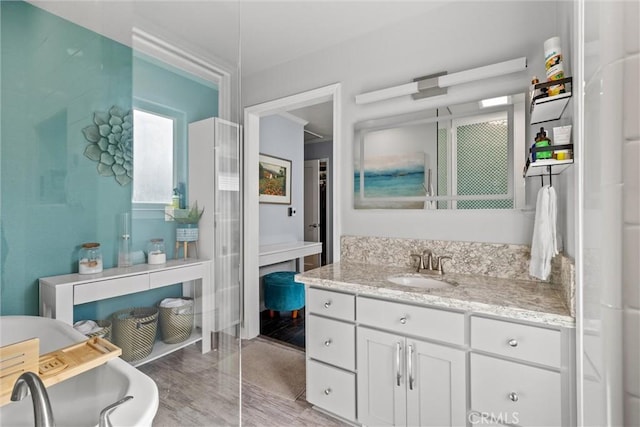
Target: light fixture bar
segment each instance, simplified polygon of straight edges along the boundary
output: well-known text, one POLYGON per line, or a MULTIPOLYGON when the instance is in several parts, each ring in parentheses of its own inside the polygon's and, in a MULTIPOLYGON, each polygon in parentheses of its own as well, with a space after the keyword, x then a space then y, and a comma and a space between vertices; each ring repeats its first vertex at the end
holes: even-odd
POLYGON ((356 96, 355 100, 356 104, 365 104, 402 96, 418 93, 419 89, 419 82, 413 82, 402 85, 361 94, 356 96))
MULTIPOLYGON (((384 100, 407 95, 413 95, 423 91, 435 88, 446 88, 451 86, 504 75, 520 71, 525 70, 527 66, 527 61, 526 57, 523 57, 515 59, 451 74, 445 74, 434 78, 433 75, 426 79, 416 81, 402 85, 356 95, 355 100, 356 104, 365 104, 384 100)), ((418 100, 421 96, 415 96, 418 100)))
POLYGON ((461 84, 484 79, 509 74, 520 71, 525 70, 527 66, 527 62, 526 57, 519 58, 490 65, 459 72, 440 77, 438 80, 438 87, 449 87, 454 85, 461 84))

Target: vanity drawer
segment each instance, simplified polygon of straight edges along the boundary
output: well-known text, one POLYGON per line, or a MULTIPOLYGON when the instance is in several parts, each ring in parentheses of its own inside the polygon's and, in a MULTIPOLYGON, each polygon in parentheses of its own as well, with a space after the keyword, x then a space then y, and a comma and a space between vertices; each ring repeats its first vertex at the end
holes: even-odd
POLYGON ((75 305, 109 298, 148 290, 149 288, 149 276, 146 274, 130 276, 119 278, 99 281, 73 286, 73 304, 75 305))
POLYGON ((195 264, 167 270, 150 273, 150 288, 162 287, 167 285, 180 283, 203 278, 204 268, 205 268, 203 264, 195 264))
POLYGON ((315 288, 308 288, 307 301, 307 307, 310 313, 313 313, 349 321, 354 321, 355 317, 355 295, 347 294, 315 288))
POLYGON ((306 348, 308 356, 314 359, 347 369, 351 370, 355 370, 355 325, 342 322, 313 315, 309 315, 308 320, 309 321, 306 348))
POLYGON ((355 420, 356 410, 356 378, 354 373, 341 370, 312 360, 307 360, 307 374, 306 397, 307 401, 323 409, 349 420, 355 420))
POLYGON ((358 297, 357 304, 357 319, 359 323, 404 334, 456 344, 464 345, 465 314, 456 312, 442 310, 426 307, 362 297, 358 297))
POLYGON ((475 349, 515 358, 558 368, 561 366, 561 331, 480 317, 471 317, 471 347, 475 349))
POLYGON ((504 421, 523 426, 562 426, 561 397, 561 378, 560 373, 495 358, 488 356, 472 353, 470 358, 471 380, 471 409, 475 411, 502 414, 512 418, 504 421))

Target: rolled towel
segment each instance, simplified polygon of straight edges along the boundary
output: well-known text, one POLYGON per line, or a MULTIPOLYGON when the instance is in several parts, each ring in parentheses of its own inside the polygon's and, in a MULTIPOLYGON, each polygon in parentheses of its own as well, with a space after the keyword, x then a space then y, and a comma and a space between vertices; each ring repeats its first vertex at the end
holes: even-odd
POLYGON ((102 331, 104 329, 98 325, 95 321, 91 320, 83 320, 81 321, 75 322, 73 326, 75 330, 85 335, 86 335, 102 331))
POLYGON ((190 300, 186 300, 182 298, 164 298, 160 303, 160 307, 164 308, 168 308, 181 307, 185 305, 189 305, 191 302, 190 300))

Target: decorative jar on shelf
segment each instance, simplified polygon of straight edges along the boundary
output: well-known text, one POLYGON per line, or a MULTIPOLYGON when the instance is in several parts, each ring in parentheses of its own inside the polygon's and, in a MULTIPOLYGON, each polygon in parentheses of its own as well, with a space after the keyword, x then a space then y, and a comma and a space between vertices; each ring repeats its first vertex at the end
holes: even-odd
POLYGON ((83 243, 79 253, 79 274, 95 274, 103 271, 103 264, 102 253, 100 243, 94 242, 83 243))
POLYGON ((165 248, 164 239, 160 238, 154 238, 149 241, 147 249, 147 256, 148 264, 162 264, 166 263, 166 253, 165 248))

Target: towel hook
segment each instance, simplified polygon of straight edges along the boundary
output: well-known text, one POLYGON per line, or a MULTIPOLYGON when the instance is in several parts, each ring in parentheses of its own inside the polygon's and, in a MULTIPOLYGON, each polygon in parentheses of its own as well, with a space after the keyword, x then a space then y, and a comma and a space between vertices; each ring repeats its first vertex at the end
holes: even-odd
MULTIPOLYGON (((552 175, 551 166, 546 166, 549 174, 549 186, 552 187, 552 175)), ((540 174, 541 180, 541 186, 544 186, 544 174, 540 174)))

